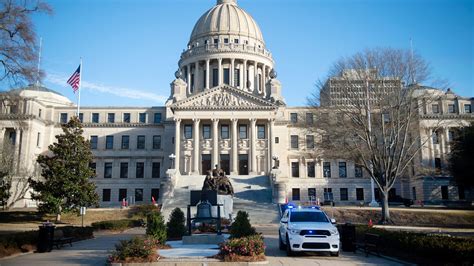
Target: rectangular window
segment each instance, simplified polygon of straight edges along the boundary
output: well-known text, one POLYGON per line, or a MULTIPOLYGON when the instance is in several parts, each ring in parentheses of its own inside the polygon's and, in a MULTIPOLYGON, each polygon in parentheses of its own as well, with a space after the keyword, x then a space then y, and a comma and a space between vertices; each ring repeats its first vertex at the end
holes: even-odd
POLYGON ((298 121, 298 114, 296 113, 290 113, 290 122, 294 124, 296 124, 298 121))
POLYGON ((331 166, 330 162, 323 162, 323 177, 330 178, 331 176, 331 166))
POLYGON ((356 200, 359 201, 364 201, 364 189, 362 188, 356 188, 356 200))
POLYGON ((213 69, 212 76, 212 86, 214 87, 218 86, 218 75, 219 73, 218 69, 213 69))
POLYGON ((162 123, 162 114, 160 113, 154 113, 154 122, 155 124, 159 124, 162 123))
POLYGON ((124 113, 123 116, 123 122, 125 123, 129 123, 131 122, 130 117, 131 117, 130 113, 124 113))
POLYGON ((154 136, 153 137, 153 149, 161 149, 161 135, 156 135, 154 136))
POLYGON ((84 120, 83 119, 83 113, 80 113, 79 115, 79 119, 82 124, 84 120))
POLYGON ((139 113, 139 123, 146 123, 146 113, 139 113))
POLYGON ((340 200, 343 201, 348 201, 348 189, 346 188, 340 188, 340 200))
POLYGON ((145 137, 144 135, 140 135, 138 136, 137 137, 137 149, 141 150, 145 149, 145 137))
POLYGON ((37 134, 37 142, 36 143, 37 147, 41 147, 40 146, 41 133, 39 131, 37 134))
POLYGON ((240 87, 240 69, 236 69, 238 68, 234 69, 234 86, 236 87, 240 87))
POLYGON ((96 176, 96 164, 95 162, 91 162, 89 166, 90 168, 93 172, 93 175, 89 178, 95 178, 96 176))
POLYGON ((144 162, 137 162, 136 165, 136 178, 144 178, 144 162))
POLYGON ((439 158, 435 158, 435 167, 436 171, 440 172, 441 170, 441 159, 439 158))
POLYGON ((438 131, 434 131, 436 132, 433 132, 432 138, 433 144, 439 144, 439 135, 438 131))
POLYGON ((292 200, 295 201, 299 201, 300 199, 300 189, 298 188, 292 188, 292 200))
POLYGON ((112 178, 112 163, 110 162, 106 162, 104 165, 104 178, 112 178))
POLYGON ((448 190, 448 186, 441 186, 441 192, 442 200, 447 200, 449 199, 448 190))
POLYGON ((224 68, 223 70, 224 80, 224 84, 225 84, 229 85, 230 83, 230 72, 229 68, 224 68))
POLYGON ((316 199, 316 188, 308 188, 308 199, 311 201, 316 201, 317 197, 316 199))
POLYGON ((264 139, 266 138, 265 129, 265 125, 257 125, 257 138, 260 139, 264 139))
POLYGON ((310 177, 314 178, 315 176, 315 162, 308 162, 307 165, 307 176, 310 177))
POLYGON ((242 139, 246 139, 248 138, 247 133, 247 125, 239 125, 239 138, 242 139))
POLYGON ((62 124, 66 124, 68 121, 68 114, 66 113, 61 113, 60 116, 60 123, 62 124))
POLYGON ((113 149, 114 136, 106 136, 106 147, 104 148, 109 149, 113 149))
POLYGON ((115 123, 115 113, 108 113, 108 117, 107 119, 108 123, 115 123))
POLYGON ((289 146, 293 149, 298 149, 298 136, 296 135, 291 135, 291 146, 289 146))
POLYGON ((43 109, 39 108, 38 113, 38 117, 41 118, 42 114, 42 110, 43 109))
POLYGON ((221 138, 224 139, 229 139, 229 126, 227 125, 222 125, 221 128, 221 138))
POLYGON ((412 199, 415 200, 416 200, 416 187, 412 187, 412 199))
POLYGON ((278 144, 279 144, 279 137, 275 137, 275 143, 278 144))
POLYGON ((471 105, 472 104, 464 104, 464 112, 467 113, 471 113, 472 112, 471 105))
POLYGON ((455 113, 455 105, 453 104, 448 104, 448 113, 455 113))
POLYGON ((126 162, 122 162, 120 165, 120 178, 128 178, 128 163, 126 162))
POLYGON ((312 135, 306 135, 306 145, 307 149, 313 149, 315 148, 314 141, 314 136, 312 135))
POLYGON ((464 186, 458 185, 458 196, 459 200, 465 200, 465 191, 464 186))
POLYGON ((224 43, 227 44, 229 43, 229 39, 228 38, 224 38, 224 43))
POLYGON ((122 138, 121 149, 129 149, 130 137, 127 135, 123 135, 122 138))
POLYGON ((143 190, 142 188, 139 188, 135 189, 135 201, 138 202, 144 201, 143 200, 143 190))
POLYGON ((192 138, 193 133, 193 129, 192 125, 184 125, 184 135, 185 139, 192 139, 193 137, 192 138))
POLYGON ((217 39, 212 40, 214 41, 214 44, 218 44, 219 43, 219 39, 215 38, 217 39))
POLYGON ((361 178, 363 177, 363 173, 362 166, 360 165, 355 165, 355 178, 361 178))
POLYGON ((438 114, 439 112, 439 105, 437 104, 433 104, 432 107, 432 111, 434 114, 438 114))
POLYGON ((118 201, 123 201, 124 199, 127 200, 127 189, 119 189, 119 196, 118 201))
POLYGON ((334 199, 332 191, 332 188, 324 188, 324 201, 333 201, 334 199))
POLYGON ((92 123, 99 123, 99 113, 92 113, 92 123))
POLYGON ((291 163, 292 177, 299 177, 299 163, 297 162, 293 162, 291 163))
POLYGON ((97 149, 98 145, 98 136, 91 136, 90 139, 90 145, 91 149, 97 149))
POLYGON ((239 43, 239 39, 234 39, 234 43, 237 44, 239 43))
POLYGON ((152 188, 151 190, 151 194, 152 200, 153 198, 156 202, 159 198, 159 188, 152 188))
POLYGON ((314 120, 313 119, 313 114, 311 113, 306 113, 306 124, 309 125, 313 125, 314 120))
POLYGON ((209 125, 203 125, 203 139, 211 139, 211 126, 209 125))
POLYGON ((102 201, 105 202, 110 202, 111 194, 111 189, 103 189, 102 194, 102 201))
POLYGON ((160 162, 153 162, 152 165, 152 178, 160 178, 160 162))
POLYGON ((346 162, 339 162, 339 177, 341 178, 345 178, 347 177, 347 173, 346 162))

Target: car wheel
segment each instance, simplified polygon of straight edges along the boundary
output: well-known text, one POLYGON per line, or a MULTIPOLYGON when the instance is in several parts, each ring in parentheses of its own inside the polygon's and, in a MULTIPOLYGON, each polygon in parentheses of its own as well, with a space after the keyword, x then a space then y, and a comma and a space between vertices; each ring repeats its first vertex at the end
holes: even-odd
POLYGON ((334 257, 339 257, 339 252, 330 252, 330 255, 334 257))
POLYGON ((286 250, 287 256, 292 257, 290 256, 294 256, 294 253, 291 248, 291 244, 290 244, 288 236, 286 238, 286 250))
POLYGON ((283 242, 281 238, 281 235, 279 235, 279 249, 281 250, 285 250, 286 246, 283 242))

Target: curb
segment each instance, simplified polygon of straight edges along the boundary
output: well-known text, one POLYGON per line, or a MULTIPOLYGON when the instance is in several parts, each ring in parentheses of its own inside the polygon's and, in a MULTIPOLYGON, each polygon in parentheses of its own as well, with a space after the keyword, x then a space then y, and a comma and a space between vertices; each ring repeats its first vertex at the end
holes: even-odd
POLYGON ((188 259, 190 260, 184 259, 180 260, 174 259, 162 259, 156 262, 142 263, 110 263, 109 266, 212 266, 216 265, 223 266, 227 265, 232 266, 237 266, 260 265, 265 265, 270 264, 268 260, 256 262, 225 262, 215 259, 202 259, 204 260, 188 259))

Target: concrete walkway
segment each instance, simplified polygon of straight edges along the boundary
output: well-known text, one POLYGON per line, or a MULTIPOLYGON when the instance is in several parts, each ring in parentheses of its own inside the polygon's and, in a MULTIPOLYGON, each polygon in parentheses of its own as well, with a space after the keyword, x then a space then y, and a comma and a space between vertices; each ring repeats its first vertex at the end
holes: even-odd
POLYGON ((15 265, 19 265, 23 266, 28 265, 105 265, 107 257, 112 249, 113 251, 119 240, 129 239, 135 235, 144 234, 144 228, 133 228, 125 231, 119 234, 105 234, 95 233, 96 237, 93 239, 86 240, 73 243, 72 247, 68 246, 65 246, 59 250, 55 249, 49 253, 32 253, 4 259, 0 259, 0 266, 15 265))

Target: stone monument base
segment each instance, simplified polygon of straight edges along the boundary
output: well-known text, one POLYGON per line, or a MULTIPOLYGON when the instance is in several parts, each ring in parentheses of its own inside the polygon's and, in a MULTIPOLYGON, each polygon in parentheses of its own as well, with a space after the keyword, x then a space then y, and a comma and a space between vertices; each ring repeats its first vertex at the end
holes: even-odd
POLYGON ((188 236, 183 236, 182 241, 183 245, 187 245, 206 244, 216 244, 216 245, 225 241, 225 239, 224 235, 210 234, 194 234, 196 235, 188 236))

